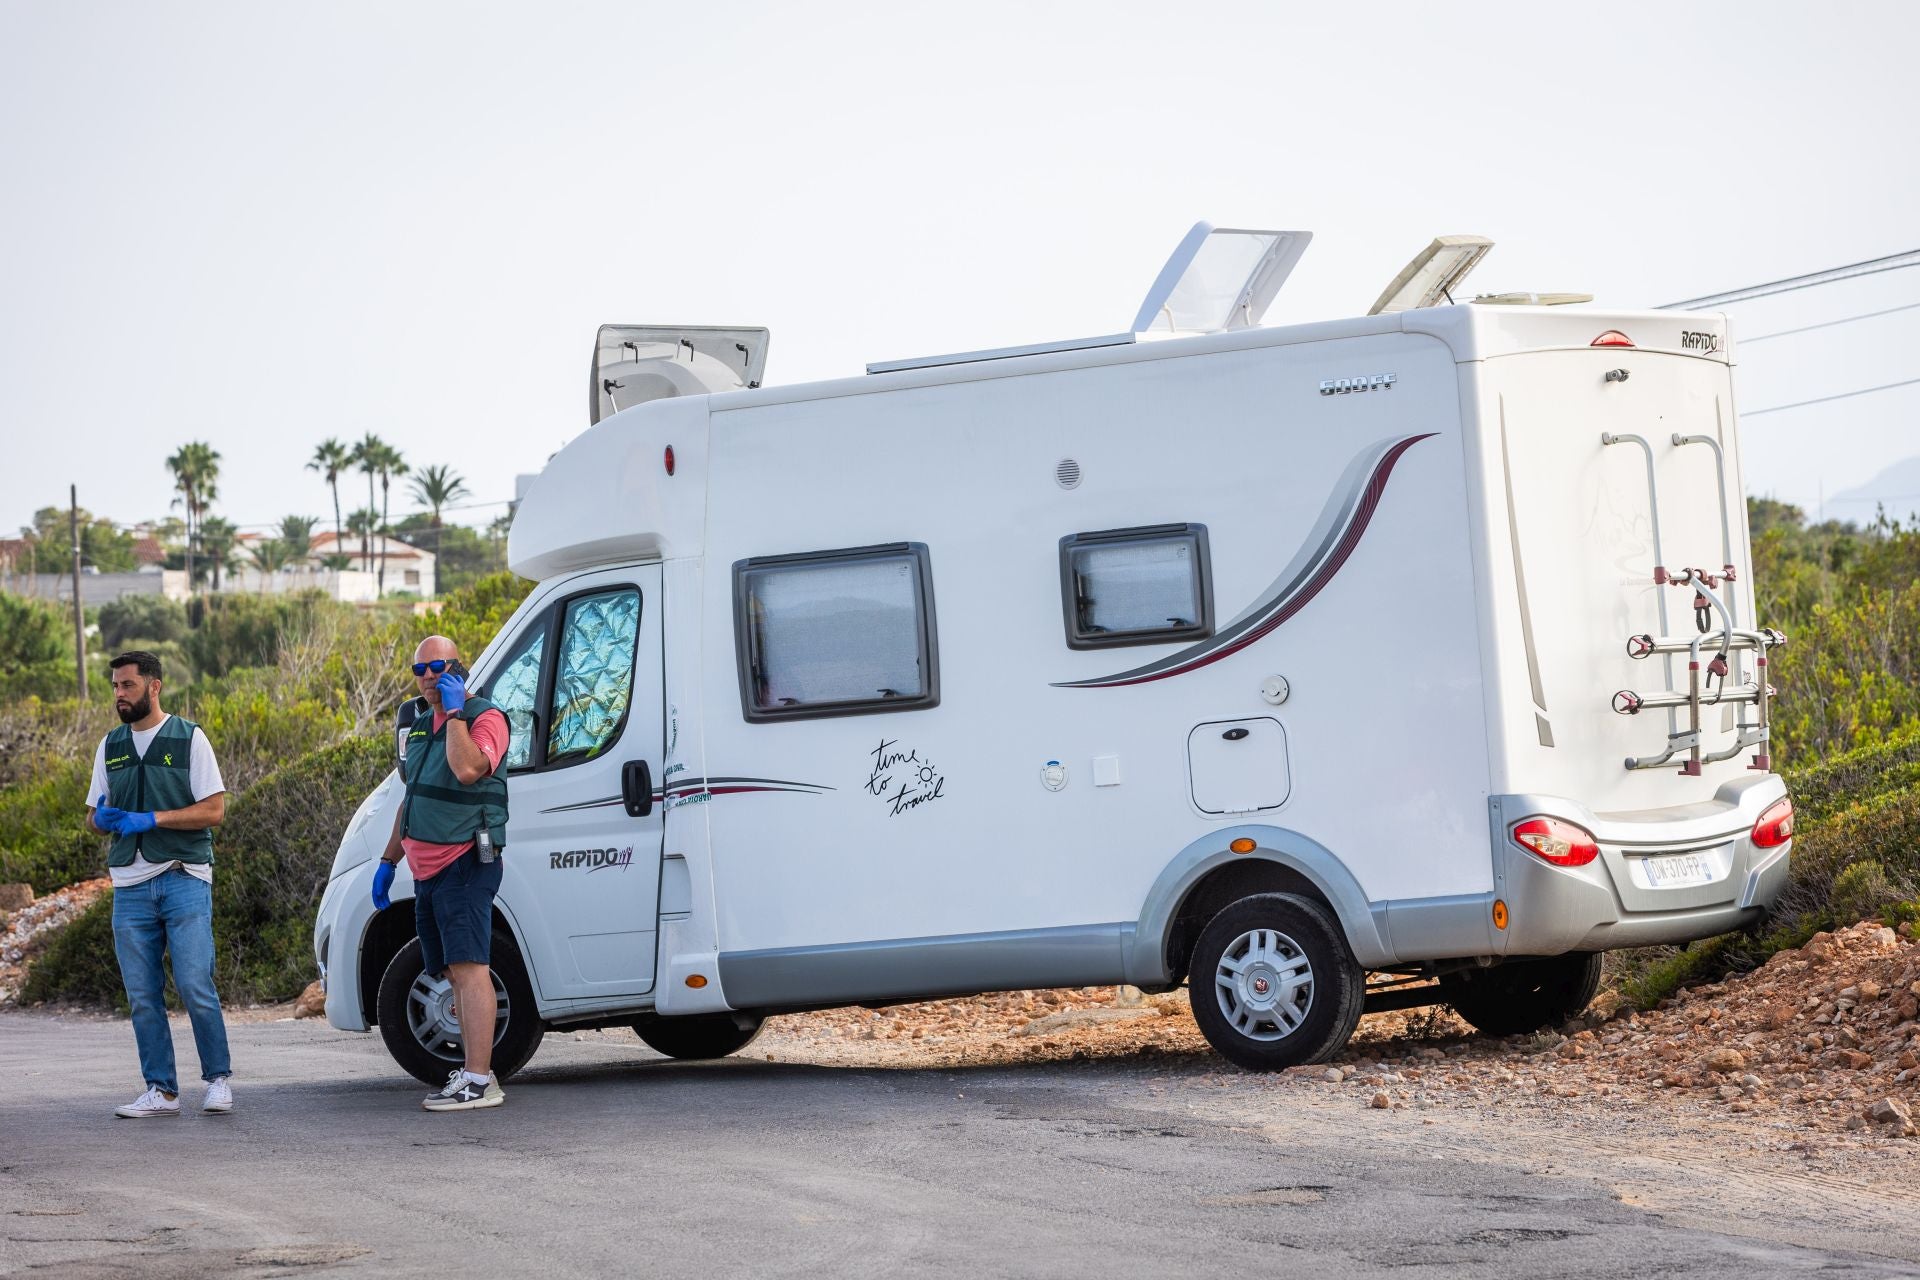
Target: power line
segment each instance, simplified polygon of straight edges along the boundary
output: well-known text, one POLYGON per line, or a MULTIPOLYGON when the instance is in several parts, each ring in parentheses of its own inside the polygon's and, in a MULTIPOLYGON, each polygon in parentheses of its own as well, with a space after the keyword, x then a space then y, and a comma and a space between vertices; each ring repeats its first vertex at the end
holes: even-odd
POLYGON ((1914 250, 1717 294, 1662 305, 1654 308, 1660 310, 1677 310, 1728 304, 1881 272, 1920 266, 1920 250, 1914 250))
POLYGON ((1744 418, 1844 399, 1912 385, 1920 384, 1920 378, 1913 378, 1894 383, 1860 389, 1762 409, 1742 412, 1740 416, 1744 418))
POLYGON ((1748 346, 1761 341, 1827 328, 1871 318, 1875 318, 1920 308, 1920 301, 1882 310, 1848 316, 1796 328, 1739 340, 1741 346, 1748 346))

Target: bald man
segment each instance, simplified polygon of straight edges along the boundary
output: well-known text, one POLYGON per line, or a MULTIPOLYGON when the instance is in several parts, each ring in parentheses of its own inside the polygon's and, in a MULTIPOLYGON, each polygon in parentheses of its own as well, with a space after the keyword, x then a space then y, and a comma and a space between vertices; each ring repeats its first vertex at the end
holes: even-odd
POLYGON ((457 1111, 500 1106, 506 1095, 490 1071, 496 1016, 496 998, 490 973, 493 903, 503 878, 500 853, 506 846, 507 786, 495 773, 508 748, 509 728, 505 715, 483 697, 469 694, 456 645, 446 637, 430 636, 416 648, 412 669, 419 692, 432 708, 431 727, 419 720, 411 730, 403 769, 407 791, 373 883, 373 902, 381 911, 390 907, 389 891, 399 859, 405 855, 415 884, 415 923, 426 973, 447 975, 455 991, 465 1062, 423 1105, 431 1111, 457 1111))

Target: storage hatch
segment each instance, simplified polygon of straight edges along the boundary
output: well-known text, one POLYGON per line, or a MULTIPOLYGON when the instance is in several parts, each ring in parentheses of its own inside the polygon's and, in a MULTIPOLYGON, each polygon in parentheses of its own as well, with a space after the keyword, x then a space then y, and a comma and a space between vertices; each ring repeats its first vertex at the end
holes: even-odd
POLYGON ((1279 808, 1290 794, 1290 772, 1286 733, 1278 721, 1269 717, 1201 723, 1190 732, 1188 749, 1192 799, 1197 808, 1208 814, 1239 814, 1279 808))

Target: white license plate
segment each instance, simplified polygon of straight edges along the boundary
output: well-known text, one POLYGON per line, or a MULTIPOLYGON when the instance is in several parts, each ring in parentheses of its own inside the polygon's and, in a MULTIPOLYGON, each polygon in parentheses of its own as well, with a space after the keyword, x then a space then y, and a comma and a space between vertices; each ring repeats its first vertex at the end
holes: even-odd
POLYGON ((1714 878, 1715 868, 1708 858, 1700 854, 1685 854, 1663 857, 1650 857, 1643 861, 1649 884, 1655 888, 1694 886, 1710 883, 1714 878))

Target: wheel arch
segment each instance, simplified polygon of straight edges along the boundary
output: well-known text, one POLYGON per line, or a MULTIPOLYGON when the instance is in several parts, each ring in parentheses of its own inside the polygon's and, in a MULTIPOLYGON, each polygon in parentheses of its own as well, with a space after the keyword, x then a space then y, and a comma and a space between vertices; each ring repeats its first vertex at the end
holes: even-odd
MULTIPOLYGON (((414 898, 397 900, 371 918, 363 935, 359 958, 358 983, 362 1013, 369 1027, 378 1025, 378 994, 381 980, 388 966, 403 947, 417 936, 414 913, 414 898)), ((538 989, 520 932, 496 899, 492 911, 493 926, 510 936, 537 994, 538 989)))
POLYGON ((1228 903, 1250 894, 1273 892, 1295 893, 1321 903, 1332 912, 1362 968, 1391 963, 1394 958, 1364 891, 1339 857, 1315 840, 1296 831, 1263 823, 1220 828, 1192 842, 1169 862, 1148 893, 1127 955, 1127 973, 1136 985, 1163 986, 1183 978, 1193 946, 1206 922, 1228 903), (1254 847, 1245 854, 1232 852, 1236 840, 1251 840, 1254 847))

